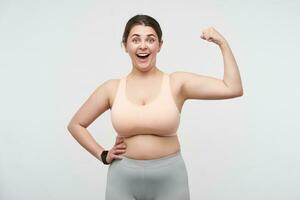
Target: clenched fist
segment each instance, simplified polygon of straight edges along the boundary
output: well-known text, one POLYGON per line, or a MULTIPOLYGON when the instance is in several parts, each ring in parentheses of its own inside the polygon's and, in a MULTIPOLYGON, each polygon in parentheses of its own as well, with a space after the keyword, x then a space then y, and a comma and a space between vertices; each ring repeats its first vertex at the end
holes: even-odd
POLYGON ((210 42, 214 42, 215 44, 219 45, 219 46, 224 44, 225 42, 226 44, 226 39, 216 30, 212 27, 210 27, 208 28, 203 30, 201 35, 200 36, 201 38, 210 42))

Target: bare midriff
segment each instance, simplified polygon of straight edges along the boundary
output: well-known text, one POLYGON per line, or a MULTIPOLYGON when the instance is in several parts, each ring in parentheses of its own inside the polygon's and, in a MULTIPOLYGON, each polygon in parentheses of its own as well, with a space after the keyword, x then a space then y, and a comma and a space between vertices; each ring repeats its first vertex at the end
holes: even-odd
POLYGON ((180 149, 180 144, 177 135, 173 136, 165 137, 167 136, 160 136, 149 134, 138 134, 140 135, 135 135, 130 137, 124 138, 124 142, 125 142, 127 147, 125 153, 124 153, 120 155, 129 158, 143 160, 156 159, 164 157, 175 153, 179 151, 180 149))

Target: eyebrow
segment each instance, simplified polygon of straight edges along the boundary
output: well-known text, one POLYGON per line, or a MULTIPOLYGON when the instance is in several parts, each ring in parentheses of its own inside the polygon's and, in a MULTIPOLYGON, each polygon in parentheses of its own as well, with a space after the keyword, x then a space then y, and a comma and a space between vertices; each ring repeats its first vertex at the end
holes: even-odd
MULTIPOLYGON (((141 36, 138 34, 134 34, 130 37, 137 36, 141 36)), ((149 34, 146 36, 152 36, 157 37, 153 34, 149 34)))

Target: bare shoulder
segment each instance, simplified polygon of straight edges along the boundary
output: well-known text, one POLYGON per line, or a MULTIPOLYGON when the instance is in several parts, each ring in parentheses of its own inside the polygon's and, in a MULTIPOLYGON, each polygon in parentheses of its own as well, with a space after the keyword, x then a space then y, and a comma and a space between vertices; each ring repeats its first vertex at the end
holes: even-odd
POLYGON ((179 71, 174 71, 169 74, 170 76, 170 81, 172 86, 181 90, 186 79, 188 78, 189 72, 179 71))
POLYGON ((117 88, 119 83, 120 79, 108 79, 110 80, 106 80, 104 83, 105 87, 106 87, 107 91, 111 91, 117 88))
POLYGON ((183 82, 187 72, 179 71, 174 71, 176 72, 171 72, 170 75, 170 79, 172 79, 172 82, 181 83, 182 83, 182 80, 183 82))
POLYGON ((113 99, 115 93, 117 89, 120 79, 108 79, 106 80, 100 84, 99 85, 96 89, 95 92, 99 98, 101 95, 103 99, 104 97, 108 103, 107 108, 108 109, 109 109, 111 104, 110 104, 112 99, 113 99))
POLYGON ((120 82, 120 79, 110 79, 106 81, 105 80, 104 85, 107 95, 109 104, 110 109, 113 103, 116 92, 120 82))
POLYGON ((173 78, 178 80, 179 81, 185 81, 183 80, 189 77, 189 76, 193 74, 193 73, 185 71, 175 71, 171 73, 170 72, 170 77, 174 77, 173 78))
POLYGON ((185 72, 180 71, 177 71, 169 73, 170 81, 170 86, 174 95, 176 100, 174 101, 178 101, 178 107, 182 107, 181 106, 185 100, 185 98, 183 94, 183 85, 185 76, 184 74, 185 72))
POLYGON ((110 101, 111 91, 114 87, 114 85, 116 85, 117 80, 111 79, 103 82, 96 87, 92 93, 88 98, 81 106, 72 118, 69 124, 79 124, 82 126, 87 127, 98 117, 103 113, 110 108, 110 101))

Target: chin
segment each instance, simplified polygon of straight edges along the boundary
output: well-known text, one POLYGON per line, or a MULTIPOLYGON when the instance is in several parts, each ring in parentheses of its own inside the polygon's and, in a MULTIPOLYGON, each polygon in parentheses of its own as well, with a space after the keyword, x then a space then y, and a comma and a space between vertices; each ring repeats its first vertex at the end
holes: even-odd
POLYGON ((143 71, 148 71, 152 69, 153 68, 148 66, 146 67, 137 67, 138 70, 143 71))
POLYGON ((145 64, 139 65, 137 63, 136 68, 142 71, 147 71, 153 68, 154 67, 149 64, 147 64, 143 65, 145 64))

